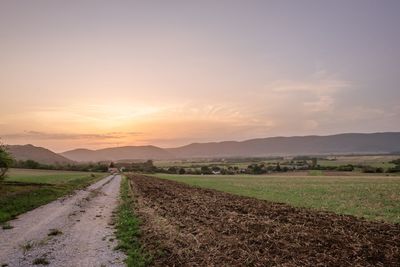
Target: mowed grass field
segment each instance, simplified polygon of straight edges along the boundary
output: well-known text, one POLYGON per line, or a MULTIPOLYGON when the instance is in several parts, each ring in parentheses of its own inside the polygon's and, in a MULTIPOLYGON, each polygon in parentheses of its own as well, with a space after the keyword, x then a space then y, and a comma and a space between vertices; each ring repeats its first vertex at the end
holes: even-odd
POLYGON ((7 176, 4 183, 0 184, 0 223, 10 220, 20 214, 52 201, 60 197, 70 193, 76 189, 82 188, 102 178, 108 174, 102 173, 76 172, 70 171, 37 170, 24 169, 11 169, 7 176))
POLYGON ((369 220, 382 220, 394 223, 400 223, 400 177, 392 176, 340 176, 340 173, 336 176, 277 176, 235 175, 231 176, 225 175, 183 175, 155 174, 156 177, 173 180, 195 186, 214 189, 240 195, 252 197, 275 202, 281 202, 300 207, 306 207, 321 210, 331 211, 340 214, 353 215, 359 217, 363 217, 369 220))
MULTIPOLYGON (((57 184, 63 184, 71 182, 75 180, 86 179, 92 174, 89 172, 62 171, 46 170, 19 169, 11 169, 7 175, 6 181, 22 182, 26 183, 57 184)), ((98 176, 102 176, 104 174, 98 173, 94 174, 98 176)))

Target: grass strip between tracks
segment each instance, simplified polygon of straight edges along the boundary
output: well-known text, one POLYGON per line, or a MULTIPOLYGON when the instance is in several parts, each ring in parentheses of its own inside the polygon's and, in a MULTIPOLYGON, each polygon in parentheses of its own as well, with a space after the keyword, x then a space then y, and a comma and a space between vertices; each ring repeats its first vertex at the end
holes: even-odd
POLYGON ((151 261, 151 256, 144 252, 141 246, 139 241, 140 231, 140 223, 133 210, 133 204, 132 194, 129 187, 128 179, 124 176, 121 182, 121 199, 120 204, 118 208, 117 215, 117 223, 116 225, 117 231, 116 235, 119 241, 119 243, 116 249, 119 249, 125 252, 127 256, 126 263, 128 267, 134 266, 137 267, 148 266, 151 261))

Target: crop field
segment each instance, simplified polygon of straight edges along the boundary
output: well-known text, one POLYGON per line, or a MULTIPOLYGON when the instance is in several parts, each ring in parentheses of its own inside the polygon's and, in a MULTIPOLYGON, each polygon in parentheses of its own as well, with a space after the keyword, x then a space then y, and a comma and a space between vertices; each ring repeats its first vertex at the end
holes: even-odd
POLYGON ((11 169, 4 183, 0 184, 0 223, 4 222, 13 218, 22 213, 30 210, 54 200, 64 195, 71 193, 73 190, 84 187, 104 177, 105 173, 94 173, 66 171, 40 170, 22 169, 11 169))
MULTIPOLYGON (((136 215, 142 220, 140 239, 144 252, 152 254, 153 266, 400 266, 400 224, 395 224, 363 220, 353 216, 339 215, 331 212, 319 211, 266 201, 204 188, 195 187, 169 180, 140 175, 129 175, 130 184, 135 200, 132 205, 136 215)), ((168 179, 182 179, 191 184, 211 187, 215 184, 239 192, 237 186, 241 187, 245 194, 257 194, 256 185, 260 183, 259 178, 249 182, 255 187, 251 189, 242 185, 243 179, 251 179, 247 177, 226 177, 225 181, 219 181, 224 177, 195 177, 169 176, 168 179)), ((312 192, 313 186, 311 182, 308 186, 300 186, 312 192)), ((262 184, 266 186, 276 184, 271 182, 262 184)), ((274 194, 278 194, 277 188, 274 194)))
POLYGON ((358 176, 345 172, 343 176, 339 173, 333 174, 329 173, 325 176, 321 176, 321 172, 314 173, 313 171, 308 173, 286 173, 279 176, 259 175, 181 175, 157 174, 156 176, 162 178, 185 183, 198 187, 214 189, 239 195, 253 197, 264 200, 276 202, 286 203, 296 207, 304 207, 361 217, 371 220, 382 220, 394 223, 400 223, 400 177, 396 176, 386 176, 368 175, 358 176))

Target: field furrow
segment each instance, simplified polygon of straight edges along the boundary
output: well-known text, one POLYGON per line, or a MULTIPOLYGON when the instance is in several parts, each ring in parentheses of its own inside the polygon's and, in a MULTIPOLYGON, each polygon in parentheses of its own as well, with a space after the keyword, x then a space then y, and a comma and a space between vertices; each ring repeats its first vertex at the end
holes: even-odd
POLYGON ((400 266, 400 225, 380 222, 370 222, 350 216, 339 215, 328 212, 319 212, 303 208, 297 208, 284 204, 275 203, 234 195, 213 190, 192 187, 181 183, 140 175, 132 175, 130 179, 132 189, 136 199, 135 210, 142 220, 142 243, 147 251, 151 251, 155 256, 153 264, 159 266, 318 266, 400 266))

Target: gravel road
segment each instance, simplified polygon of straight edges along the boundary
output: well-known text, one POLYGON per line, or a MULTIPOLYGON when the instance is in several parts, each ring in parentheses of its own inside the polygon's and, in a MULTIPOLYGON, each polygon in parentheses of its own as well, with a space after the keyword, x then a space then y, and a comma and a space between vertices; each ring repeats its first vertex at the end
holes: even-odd
POLYGON ((41 263, 50 266, 125 266, 123 262, 125 258, 124 253, 113 250, 117 244, 112 220, 113 212, 117 206, 121 179, 121 175, 113 175, 105 178, 92 185, 84 190, 80 190, 71 196, 62 198, 19 216, 19 218, 9 222, 15 228, 7 230, 0 229, 0 266, 40 266, 41 263))

